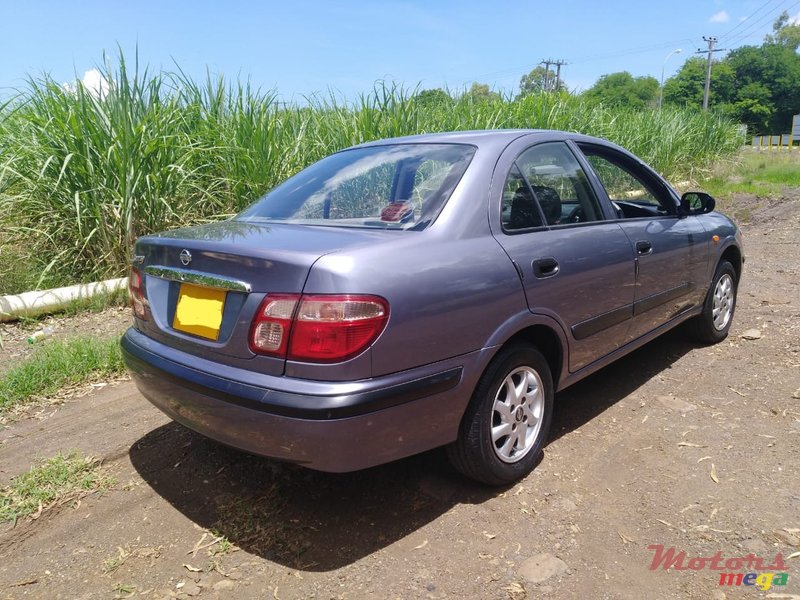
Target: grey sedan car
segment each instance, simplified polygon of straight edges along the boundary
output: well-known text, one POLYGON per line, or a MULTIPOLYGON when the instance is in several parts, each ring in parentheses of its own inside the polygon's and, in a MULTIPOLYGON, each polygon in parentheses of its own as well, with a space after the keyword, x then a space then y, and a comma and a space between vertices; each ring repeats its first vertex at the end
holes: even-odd
POLYGON ((144 237, 137 240, 129 282, 135 322, 121 340, 125 360, 142 394, 173 419, 206 436, 245 451, 333 473, 361 469, 445 445, 456 469, 485 484, 504 485, 531 472, 547 439, 556 393, 686 320, 700 341, 711 343, 725 339, 731 325, 744 260, 739 230, 728 218, 714 211, 714 199, 700 192, 679 196, 664 179, 631 153, 602 139, 555 131, 508 130, 448 133, 383 140, 340 151, 299 172, 231 220, 144 237))

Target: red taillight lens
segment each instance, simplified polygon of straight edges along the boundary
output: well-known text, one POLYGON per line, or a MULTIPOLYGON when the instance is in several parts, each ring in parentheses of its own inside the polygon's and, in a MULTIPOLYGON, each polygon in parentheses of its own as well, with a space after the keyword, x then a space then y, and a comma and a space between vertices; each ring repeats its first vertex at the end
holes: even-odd
POLYGON ((144 295, 143 282, 143 277, 141 271, 135 267, 132 267, 130 272, 128 288, 134 314, 138 319, 147 320, 146 300, 144 295))
POLYGON ((317 362, 336 362, 355 356, 373 342, 383 330, 388 319, 389 307, 385 300, 376 296, 353 295, 337 296, 315 295, 302 296, 301 303, 295 321, 288 355, 289 359, 317 362))
POLYGON ((385 327, 389 314, 389 305, 382 297, 365 295, 270 295, 264 300, 254 321, 251 336, 251 348, 254 352, 285 356, 289 359, 313 362, 338 362, 355 356, 376 340, 385 327))

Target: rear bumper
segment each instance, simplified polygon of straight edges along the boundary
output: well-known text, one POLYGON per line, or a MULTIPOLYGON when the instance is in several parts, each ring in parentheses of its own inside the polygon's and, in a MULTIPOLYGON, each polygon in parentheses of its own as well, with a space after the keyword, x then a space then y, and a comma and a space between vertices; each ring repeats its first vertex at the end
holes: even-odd
POLYGON ((449 443, 456 438, 459 423, 475 382, 462 374, 474 372, 470 363, 480 360, 478 352, 452 360, 374 379, 351 382, 319 382, 264 375, 215 363, 161 344, 131 328, 124 335, 121 342, 124 359, 139 389, 148 400, 174 420, 210 438, 249 452, 332 472, 352 471, 391 461, 449 443))

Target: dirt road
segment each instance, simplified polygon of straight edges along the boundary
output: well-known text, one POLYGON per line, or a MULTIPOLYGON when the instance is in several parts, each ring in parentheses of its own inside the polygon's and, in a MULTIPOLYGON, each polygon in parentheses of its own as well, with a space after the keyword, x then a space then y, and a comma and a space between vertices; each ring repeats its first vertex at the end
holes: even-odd
POLYGON ((552 434, 543 462, 529 477, 507 490, 485 489, 453 474, 439 451, 348 476, 323 474, 251 457, 218 445, 172 423, 142 399, 130 383, 124 383, 21 420, 0 431, 0 486, 29 467, 33 459, 75 448, 103 459, 118 483, 107 495, 85 497, 78 506, 45 512, 38 520, 0 526, 0 598, 218 597, 223 598, 627 598, 785 598, 800 593, 800 558, 786 558, 800 547, 800 201, 796 197, 753 210, 753 223, 744 227, 747 259, 731 338, 714 348, 688 344, 679 329, 559 395, 552 434), (672 547, 690 557, 741 557, 751 554, 771 562, 779 552, 786 559, 787 585, 764 590, 756 586, 720 587, 718 570, 650 570, 654 554, 649 545, 672 547), (761 338, 745 341, 741 333, 758 328, 761 338))

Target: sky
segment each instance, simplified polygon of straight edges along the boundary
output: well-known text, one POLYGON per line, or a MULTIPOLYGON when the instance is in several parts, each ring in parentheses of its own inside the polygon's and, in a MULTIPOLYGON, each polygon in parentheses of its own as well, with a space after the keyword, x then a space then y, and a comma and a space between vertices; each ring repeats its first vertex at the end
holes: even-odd
POLYGON ((562 76, 570 90, 588 89, 601 75, 626 70, 637 76, 669 77, 699 48, 708 48, 702 36, 717 36, 719 48, 732 49, 745 44, 760 44, 783 9, 800 22, 800 0, 583 0, 541 1, 473 0, 311 1, 252 1, 104 0, 40 1, 0 0, 0 98, 25 85, 26 77, 47 73, 63 84, 82 78, 103 60, 103 51, 113 58, 120 46, 130 63, 138 47, 139 63, 172 71, 176 65, 195 78, 205 77, 206 70, 276 91, 284 102, 301 102, 305 96, 324 92, 353 100, 382 80, 423 89, 442 87, 459 91, 475 82, 488 83, 496 91, 515 93, 521 76, 546 59, 565 60, 562 76))

